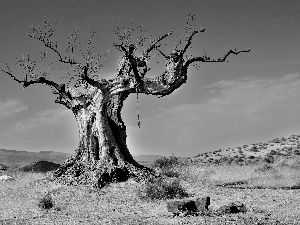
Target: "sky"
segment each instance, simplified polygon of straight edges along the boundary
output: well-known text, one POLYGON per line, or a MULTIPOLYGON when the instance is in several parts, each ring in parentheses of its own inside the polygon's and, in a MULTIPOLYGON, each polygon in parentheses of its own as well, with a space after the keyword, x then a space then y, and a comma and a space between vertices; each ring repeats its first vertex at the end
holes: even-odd
MULTIPOLYGON (((194 14, 193 29, 206 28, 205 32, 195 36, 187 55, 201 56, 205 53, 212 57, 219 58, 231 49, 245 50, 250 48, 252 52, 229 56, 229 62, 219 63, 200 63, 198 69, 191 66, 188 71, 187 82, 170 95, 162 98, 139 94, 139 109, 142 128, 138 128, 136 101, 136 94, 129 95, 122 110, 122 117, 127 128, 127 143, 132 155, 156 154, 168 156, 172 154, 179 156, 194 156, 205 152, 248 144, 268 141, 274 138, 300 133, 300 2, 292 0, 285 1, 275 0, 208 0, 150 0, 113 0, 107 1, 51 0, 2 0, 0 11, 0 68, 5 69, 6 62, 19 79, 23 77, 22 71, 16 64, 16 57, 21 58, 23 54, 30 53, 30 57, 38 59, 44 48, 38 41, 29 37, 29 27, 43 25, 44 18, 53 23, 57 22, 55 37, 63 51, 69 36, 78 28, 78 36, 84 48, 92 29, 96 32, 93 42, 95 53, 100 54, 107 52, 105 68, 101 69, 99 76, 106 78, 112 77, 116 71, 121 53, 111 45, 119 41, 113 31, 133 23, 132 27, 141 26, 151 38, 157 38, 171 31, 174 33, 163 41, 161 50, 169 54, 184 34, 189 14, 194 14)), ((0 78, 0 148, 12 150, 37 152, 42 151, 52 151, 73 153, 78 143, 78 128, 72 112, 62 105, 54 103, 56 97, 47 86, 39 84, 24 88, 2 72, 0 78)), ((150 65, 149 77, 154 77, 163 73, 164 61, 154 57, 150 65)), ((65 72, 64 68, 53 70, 50 79, 59 79, 65 72)), ((47 70, 46 66, 41 63, 40 70, 47 70)))

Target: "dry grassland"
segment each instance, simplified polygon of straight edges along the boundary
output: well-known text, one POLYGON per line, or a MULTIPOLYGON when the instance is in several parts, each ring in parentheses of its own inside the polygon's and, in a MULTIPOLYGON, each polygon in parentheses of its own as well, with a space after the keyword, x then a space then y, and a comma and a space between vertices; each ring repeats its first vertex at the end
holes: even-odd
POLYGON ((286 166, 274 165, 270 167, 261 165, 251 166, 223 166, 205 167, 189 164, 182 164, 172 170, 179 172, 181 185, 186 189, 192 199, 203 196, 211 196, 210 210, 215 211, 221 206, 234 201, 238 201, 244 203, 248 209, 246 213, 218 215, 175 217, 167 211, 166 200, 154 200, 141 199, 136 195, 142 184, 136 182, 132 179, 122 183, 112 184, 99 190, 88 186, 66 186, 53 182, 50 173, 1 172, 16 178, 12 181, 5 181, 0 183, 0 224, 7 224, 300 224, 300 169, 296 166, 286 166), (52 208, 46 209, 39 207, 39 203, 44 196, 50 196, 54 204, 52 208))

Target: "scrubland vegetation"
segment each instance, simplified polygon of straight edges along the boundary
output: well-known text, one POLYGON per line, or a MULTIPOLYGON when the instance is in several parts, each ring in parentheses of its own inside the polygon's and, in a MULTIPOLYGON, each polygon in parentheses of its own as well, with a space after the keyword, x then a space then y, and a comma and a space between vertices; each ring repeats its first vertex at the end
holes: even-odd
POLYGON ((300 199, 300 160, 297 158, 256 165, 237 166, 239 165, 205 166, 179 161, 175 156, 164 158, 155 161, 152 166, 161 176, 137 182, 134 178, 125 182, 112 184, 101 189, 85 186, 65 186, 54 181, 51 172, 43 173, 12 171, 1 171, 15 179, 10 181, 2 181, 0 185, 0 197, 1 224, 184 224, 227 224, 258 224, 298 224, 292 221, 299 221, 300 215, 299 203, 300 199), (200 216, 174 217, 166 210, 166 203, 169 199, 192 198, 210 195, 211 199, 210 211, 214 211, 219 207, 231 201, 239 201, 245 204, 248 212, 219 216, 200 216))

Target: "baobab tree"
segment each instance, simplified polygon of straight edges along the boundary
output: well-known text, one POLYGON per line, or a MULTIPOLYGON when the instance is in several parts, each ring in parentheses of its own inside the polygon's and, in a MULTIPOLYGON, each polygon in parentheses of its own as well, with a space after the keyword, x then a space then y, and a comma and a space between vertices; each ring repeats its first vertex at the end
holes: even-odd
POLYGON ((194 30, 188 29, 180 46, 176 45, 171 53, 163 52, 161 45, 173 32, 166 33, 154 40, 149 40, 143 36, 134 42, 131 42, 130 37, 132 29, 117 29, 116 33, 119 38, 119 42, 112 45, 122 53, 116 73, 111 79, 99 78, 100 70, 103 64, 99 55, 95 55, 92 51, 91 43, 95 33, 93 32, 88 42, 85 53, 79 49, 84 60, 80 62, 77 58, 76 49, 78 49, 77 32, 69 36, 69 41, 66 49, 63 53, 54 39, 55 26, 45 21, 45 25, 38 28, 30 27, 30 37, 41 43, 47 51, 43 52, 43 58, 47 57, 48 52, 52 52, 56 57, 58 63, 66 66, 71 70, 67 73, 69 81, 60 83, 51 80, 51 70, 36 72, 37 61, 31 59, 29 55, 17 60, 18 65, 22 68, 24 73, 21 80, 7 63, 2 71, 25 88, 35 84, 41 84, 49 86, 57 97, 55 103, 61 104, 71 110, 75 117, 79 130, 79 142, 74 154, 63 163, 60 168, 54 171, 54 177, 62 183, 71 184, 87 184, 101 187, 112 182, 125 180, 131 177, 140 177, 154 173, 151 169, 138 164, 133 158, 126 144, 126 127, 121 117, 121 110, 124 102, 129 95, 143 93, 149 95, 156 95, 162 97, 170 94, 186 82, 188 69, 192 64, 208 62, 226 62, 228 57, 233 54, 237 55, 243 52, 247 52, 251 50, 229 50, 222 58, 211 58, 206 55, 186 57, 194 36, 205 31, 204 29, 194 30), (153 54, 161 54, 165 61, 165 67, 161 74, 154 78, 145 77, 149 69, 149 63, 153 54), (144 49, 141 55, 135 54, 140 47, 144 49))

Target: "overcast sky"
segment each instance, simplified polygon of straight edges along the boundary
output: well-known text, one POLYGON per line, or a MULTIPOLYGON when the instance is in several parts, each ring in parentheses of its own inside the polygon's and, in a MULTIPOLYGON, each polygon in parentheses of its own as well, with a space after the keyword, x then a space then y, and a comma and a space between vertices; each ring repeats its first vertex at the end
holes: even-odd
MULTIPOLYGON (((209 151, 265 141, 278 137, 300 133, 300 1, 226 0, 222 1, 182 0, 145 0, 94 1, 64 0, 2 0, 0 11, 0 66, 4 70, 6 61, 19 78, 23 77, 15 63, 15 58, 30 53, 30 57, 38 59, 40 53, 43 49, 41 44, 29 37, 28 27, 42 25, 45 16, 51 22, 58 21, 56 38, 62 47, 67 43, 67 37, 78 28, 83 47, 91 30, 98 32, 94 39, 95 52, 101 54, 109 50, 106 67, 99 74, 103 77, 111 77, 115 73, 120 56, 120 52, 112 47, 112 43, 118 41, 113 30, 131 23, 135 26, 142 25, 149 35, 156 38, 172 30, 174 34, 163 41, 162 51, 169 53, 184 33, 188 14, 195 14, 196 18, 193 24, 194 29, 206 28, 205 32, 194 37, 192 47, 188 53, 199 57, 206 52, 209 56, 218 58, 222 56, 230 49, 246 49, 251 48, 251 52, 229 57, 229 63, 202 63, 197 71, 193 66, 189 68, 187 82, 172 94, 163 98, 143 95, 139 95, 139 106, 141 122, 141 129, 137 125, 136 95, 130 95, 126 101, 121 114, 127 128, 128 145, 132 155, 151 154, 190 156, 209 151)), ((53 151, 73 153, 78 144, 78 131, 76 122, 72 112, 63 106, 54 103, 55 98, 50 89, 42 85, 32 85, 25 89, 2 72, 0 86, 0 148, 23 151, 53 151)), ((163 72, 163 63, 153 63, 151 76, 156 76, 163 72)), ((53 79, 66 71, 53 71, 53 79)))

